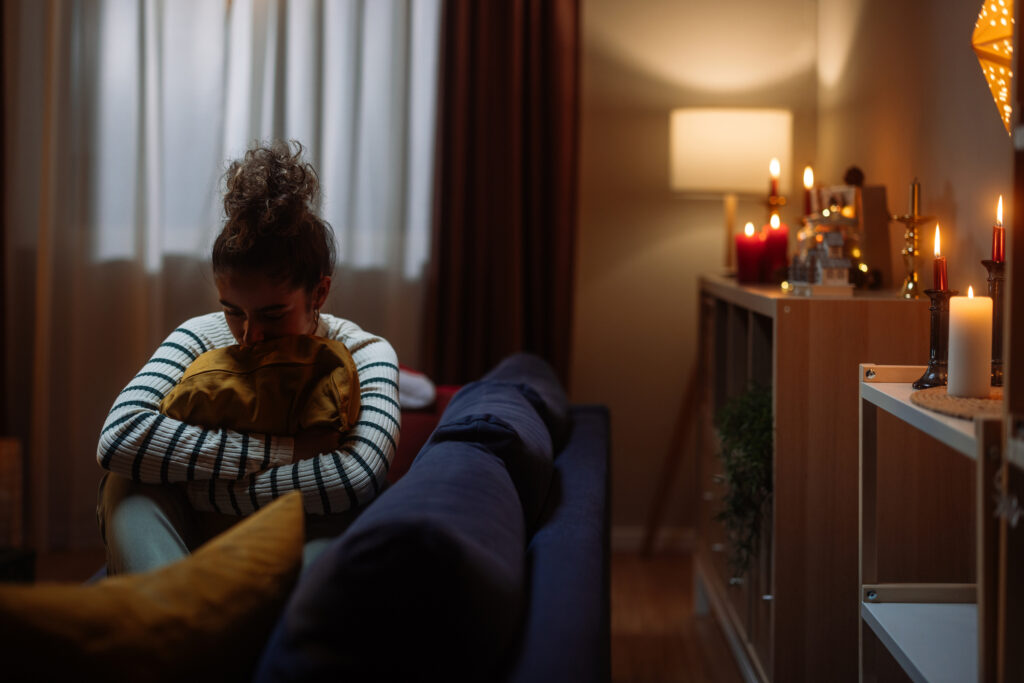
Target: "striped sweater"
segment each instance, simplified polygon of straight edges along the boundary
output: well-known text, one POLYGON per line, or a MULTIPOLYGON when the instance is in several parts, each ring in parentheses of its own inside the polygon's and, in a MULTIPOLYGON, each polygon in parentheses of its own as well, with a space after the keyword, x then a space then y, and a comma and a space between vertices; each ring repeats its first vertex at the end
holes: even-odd
POLYGON ((107 417, 99 439, 97 458, 101 468, 135 480, 150 483, 184 482, 188 496, 195 509, 245 516, 294 488, 302 491, 306 512, 317 514, 338 513, 369 501, 379 492, 396 449, 400 428, 400 412, 397 396, 398 368, 396 354, 387 341, 364 331, 352 322, 325 314, 321 316, 320 335, 343 342, 351 353, 360 379, 361 407, 358 419, 336 451, 292 464, 294 439, 290 437, 238 432, 226 429, 208 429, 180 422, 159 413, 159 402, 181 379, 187 366, 202 352, 236 343, 221 312, 191 318, 170 334, 138 374, 119 395, 107 417))

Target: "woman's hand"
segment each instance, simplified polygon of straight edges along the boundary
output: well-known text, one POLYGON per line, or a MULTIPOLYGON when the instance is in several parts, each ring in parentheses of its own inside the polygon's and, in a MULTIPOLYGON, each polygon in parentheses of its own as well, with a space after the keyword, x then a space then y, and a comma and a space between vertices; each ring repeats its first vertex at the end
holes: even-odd
POLYGON ((324 453, 328 453, 337 449, 341 440, 341 433, 336 429, 328 427, 317 427, 304 430, 296 435, 294 442, 293 462, 312 458, 324 453))

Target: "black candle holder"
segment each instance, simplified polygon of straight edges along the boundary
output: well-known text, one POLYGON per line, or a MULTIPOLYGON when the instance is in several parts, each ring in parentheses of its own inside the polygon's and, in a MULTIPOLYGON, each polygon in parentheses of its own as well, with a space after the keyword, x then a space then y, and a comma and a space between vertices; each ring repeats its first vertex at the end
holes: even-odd
POLYGON ((922 389, 947 385, 948 353, 949 301, 951 296, 958 294, 958 290, 937 290, 929 289, 924 292, 931 299, 930 314, 930 349, 928 366, 924 374, 912 384, 914 389, 922 389))
POLYGON ((1003 386, 1003 364, 1002 351, 1003 329, 1003 306, 1002 302, 1005 277, 1005 263, 991 260, 984 260, 980 262, 985 266, 988 272, 988 294, 992 299, 993 308, 991 382, 991 386, 1003 386))

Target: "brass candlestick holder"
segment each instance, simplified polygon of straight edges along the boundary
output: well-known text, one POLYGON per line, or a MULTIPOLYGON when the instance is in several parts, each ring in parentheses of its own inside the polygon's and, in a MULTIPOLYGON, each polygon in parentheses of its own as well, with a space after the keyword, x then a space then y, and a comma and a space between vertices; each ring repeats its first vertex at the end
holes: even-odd
POLYGON ((1005 277, 1005 263, 991 260, 983 260, 982 263, 988 271, 988 294, 992 299, 993 310, 992 341, 991 386, 1003 386, 1003 367, 1002 348, 1003 326, 1003 307, 1002 302, 1005 277))
POLYGON ((922 389, 947 385, 948 372, 948 347, 949 303, 950 297, 959 293, 955 290, 936 290, 930 289, 925 291, 931 300, 930 313, 930 349, 928 366, 924 374, 912 384, 914 389, 922 389))
POLYGON ((903 223, 906 228, 904 236, 905 244, 901 252, 903 256, 906 272, 901 291, 901 297, 907 299, 914 299, 919 298, 920 294, 919 276, 916 268, 916 259, 918 252, 918 229, 921 225, 934 219, 930 216, 919 215, 920 185, 916 177, 910 187, 910 193, 908 213, 903 215, 890 215, 891 220, 903 223))
POLYGON ((915 212, 911 214, 892 215, 890 219, 903 223, 906 228, 904 236, 905 243, 902 252, 906 273, 901 289, 900 296, 905 299, 915 299, 920 297, 919 275, 916 266, 916 260, 919 250, 918 246, 919 240, 919 226, 934 219, 930 216, 922 216, 915 212))
POLYGON ((772 215, 776 215, 780 213, 780 209, 786 205, 787 201, 785 196, 774 194, 769 194, 766 204, 768 208, 769 220, 772 215))

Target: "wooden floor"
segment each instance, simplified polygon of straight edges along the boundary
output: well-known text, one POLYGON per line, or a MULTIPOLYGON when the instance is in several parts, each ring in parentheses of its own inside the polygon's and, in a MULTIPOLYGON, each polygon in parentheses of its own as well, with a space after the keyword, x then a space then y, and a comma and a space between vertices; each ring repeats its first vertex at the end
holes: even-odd
POLYGON ((36 556, 35 573, 36 581, 82 582, 90 578, 105 562, 105 549, 101 547, 95 548, 41 553, 36 556))
POLYGON ((741 682, 740 674, 723 636, 713 616, 695 616, 693 605, 693 564, 690 555, 668 555, 645 558, 631 554, 613 554, 611 566, 611 637, 612 681, 626 683, 684 682, 697 683, 741 682))

